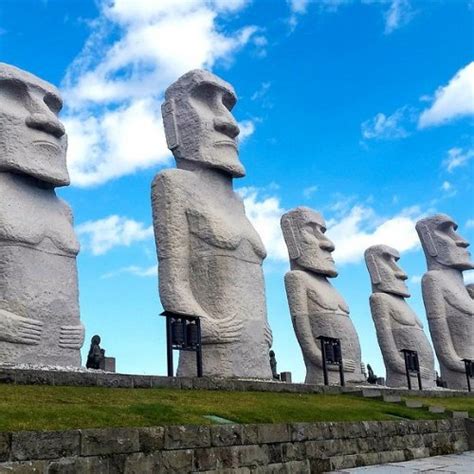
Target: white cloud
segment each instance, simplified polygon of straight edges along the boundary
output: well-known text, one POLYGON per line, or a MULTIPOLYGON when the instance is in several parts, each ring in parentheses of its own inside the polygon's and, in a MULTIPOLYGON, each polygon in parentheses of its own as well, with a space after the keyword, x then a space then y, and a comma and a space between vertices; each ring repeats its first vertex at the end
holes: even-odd
POLYGON ((284 242, 280 227, 280 219, 285 210, 281 206, 279 197, 273 196, 265 196, 263 191, 256 188, 249 187, 247 188, 241 188, 237 190, 243 199, 247 216, 254 226, 261 238, 267 251, 268 258, 273 260, 288 261, 288 256, 286 246, 284 242))
POLYGON ((121 268, 117 270, 105 274, 100 278, 105 279, 112 278, 124 274, 129 274, 140 277, 157 277, 158 273, 158 267, 156 264, 148 267, 137 266, 133 265, 126 267, 121 268))
POLYGON ((415 284, 415 285, 420 284, 422 279, 422 275, 414 275, 409 279, 410 283, 415 284))
POLYGON ((239 140, 241 143, 254 133, 255 129, 255 125, 254 121, 250 120, 245 120, 238 123, 240 129, 239 140))
POLYGON ((161 120, 160 106, 165 88, 179 76, 193 68, 212 68, 217 62, 229 64, 236 52, 251 41, 257 49, 264 47, 265 40, 257 27, 250 25, 234 31, 223 31, 220 26, 223 19, 245 7, 249 3, 245 0, 189 0, 185 1, 165 0, 100 0, 100 17, 92 23, 92 32, 82 51, 69 68, 63 82, 63 88, 67 106, 64 116, 70 138, 70 170, 73 184, 81 186, 97 185, 107 181, 148 167, 166 164, 170 156, 166 147, 161 120))
POLYGON ((412 18, 414 13, 409 0, 392 0, 389 8, 385 15, 385 34, 389 34, 403 26, 407 24, 412 18))
POLYGON ((441 188, 442 190, 447 192, 453 189, 453 188, 452 184, 448 181, 444 181, 441 186, 441 188))
POLYGON ((315 193, 317 192, 318 188, 318 186, 317 185, 313 185, 308 187, 303 190, 303 196, 308 199, 309 198, 315 193))
POLYGON ((333 241, 335 245, 334 258, 337 264, 356 263, 362 260, 364 251, 371 245, 382 244, 392 246, 402 253, 419 247, 419 240, 415 228, 416 221, 420 218, 421 214, 417 207, 407 209, 388 219, 378 217, 371 208, 357 205, 341 218, 328 222, 328 235, 333 241), (376 227, 372 224, 376 222, 376 227))
POLYGON ((443 164, 450 173, 455 169, 459 167, 465 166, 470 160, 474 158, 474 149, 468 149, 464 150, 456 147, 448 150, 448 157, 443 162, 443 164))
POLYGON ((292 12, 293 13, 302 14, 306 13, 307 7, 309 3, 309 0, 288 0, 289 7, 292 12))
POLYGON ((93 255, 102 255, 117 246, 129 246, 136 242, 147 240, 153 237, 153 230, 152 226, 147 227, 142 223, 122 216, 114 215, 98 220, 92 221, 88 221, 77 226, 76 231, 84 248, 91 251, 93 255))
POLYGON ((474 284, 474 271, 468 271, 463 273, 464 281, 466 285, 469 284, 474 284))
POLYGON ((392 114, 387 116, 383 113, 379 113, 373 118, 362 123, 361 126, 361 132, 364 139, 368 140, 375 139, 379 140, 384 139, 392 139, 403 138, 409 135, 408 131, 404 127, 404 122, 411 120, 411 110, 405 106, 398 109, 392 114))
POLYGON ((468 228, 474 228, 474 219, 468 219, 466 222, 465 227, 468 228))
POLYGON ((439 125, 450 121, 460 117, 474 115, 474 61, 457 72, 447 85, 441 87, 436 91, 433 104, 420 115, 418 124, 420 128, 439 125))
POLYGON ((258 90, 253 93, 251 97, 252 102, 253 101, 258 100, 264 97, 267 93, 271 86, 271 82, 263 82, 258 90))

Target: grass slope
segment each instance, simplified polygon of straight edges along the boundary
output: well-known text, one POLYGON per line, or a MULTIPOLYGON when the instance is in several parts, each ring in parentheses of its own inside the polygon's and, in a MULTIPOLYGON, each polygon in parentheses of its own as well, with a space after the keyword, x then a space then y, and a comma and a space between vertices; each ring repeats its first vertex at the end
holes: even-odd
MULTIPOLYGON (((411 409, 394 404, 347 395, 298 394, 250 392, 230 392, 218 391, 155 389, 118 389, 87 387, 67 387, 0 385, 0 431, 35 430, 45 430, 106 427, 132 427, 172 424, 211 424, 203 415, 215 415, 239 423, 315 422, 320 421, 355 421, 407 419, 438 419, 444 416, 431 414, 424 410, 411 409)), ((454 409, 473 409, 473 400, 449 399, 454 409)))

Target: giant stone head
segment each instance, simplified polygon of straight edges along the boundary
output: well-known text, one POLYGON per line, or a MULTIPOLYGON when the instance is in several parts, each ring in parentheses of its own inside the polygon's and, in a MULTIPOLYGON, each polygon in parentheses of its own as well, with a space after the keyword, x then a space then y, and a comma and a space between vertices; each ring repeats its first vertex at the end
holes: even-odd
POLYGON ((326 230, 326 225, 324 219, 321 214, 305 207, 299 207, 284 214, 281 219, 281 226, 286 244, 288 249, 290 261, 295 263, 304 269, 330 277, 336 277, 338 273, 335 266, 335 263, 331 255, 335 248, 331 240, 329 240, 325 234, 326 230))
POLYGON ((64 127, 58 118, 58 114, 62 107, 62 101, 58 91, 55 87, 31 74, 9 65, 0 62, 0 171, 8 171, 33 177, 47 187, 65 186, 70 182, 66 164, 67 138, 64 127))
POLYGON ((166 90, 165 101, 162 107, 162 112, 168 147, 173 153, 179 166, 191 165, 219 169, 233 177, 241 177, 245 175, 245 170, 239 159, 238 145, 236 139, 239 133, 239 128, 231 112, 236 102, 236 96, 232 86, 218 77, 204 70, 193 70, 182 76, 166 90))
POLYGON ((450 216, 443 214, 438 214, 422 219, 416 223, 416 228, 426 257, 428 268, 433 269, 441 267, 450 267, 462 271, 474 268, 474 264, 470 259, 470 254, 467 248, 470 244, 456 232, 457 228, 457 224, 450 216))
POLYGON ((365 252, 365 260, 371 279, 373 292, 380 292, 398 295, 404 297, 409 297, 410 294, 406 285, 407 275, 396 263, 399 260, 400 256, 397 250, 391 247, 384 245, 375 245, 368 248, 365 252))

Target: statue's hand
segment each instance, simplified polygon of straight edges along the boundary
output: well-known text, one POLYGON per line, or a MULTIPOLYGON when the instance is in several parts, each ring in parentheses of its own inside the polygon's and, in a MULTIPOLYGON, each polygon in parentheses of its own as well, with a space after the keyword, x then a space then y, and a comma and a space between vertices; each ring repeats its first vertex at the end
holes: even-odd
POLYGON ((268 322, 268 320, 266 320, 264 332, 265 342, 267 343, 269 348, 271 348, 273 343, 273 336, 272 331, 268 322))
POLYGON ((75 326, 63 326, 60 328, 60 332, 59 347, 67 349, 79 349, 82 347, 84 339, 84 326, 82 324, 75 326))
POLYGON ((356 362, 353 360, 347 359, 343 359, 343 363, 344 371, 347 372, 354 372, 356 368, 356 362))
POLYGON ((36 320, 22 317, 5 310, 0 310, 0 340, 13 343, 29 345, 39 345, 43 328, 43 322, 36 320))
POLYGON ((207 316, 201 318, 202 340, 203 344, 229 343, 239 341, 243 325, 241 321, 236 319, 236 315, 235 314, 222 319, 217 319, 207 316))

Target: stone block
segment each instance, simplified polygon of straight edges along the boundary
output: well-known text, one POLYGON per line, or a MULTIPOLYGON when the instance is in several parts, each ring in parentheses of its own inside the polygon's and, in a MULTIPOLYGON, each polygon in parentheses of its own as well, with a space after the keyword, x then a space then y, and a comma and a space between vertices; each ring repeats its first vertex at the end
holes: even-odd
POLYGON ((374 389, 363 389, 362 392, 362 397, 367 398, 380 398, 382 397, 382 393, 380 390, 374 389))
POLYGON ((466 411, 452 411, 451 414, 452 418, 457 419, 465 419, 469 418, 469 413, 466 411))
POLYGON ((222 467, 230 467, 234 465, 232 461, 232 450, 229 448, 199 448, 194 450, 194 469, 198 471, 210 471, 218 469, 222 467))
POLYGON ((313 473, 322 473, 329 472, 331 469, 331 464, 329 459, 313 458, 315 459, 309 459, 310 465, 310 472, 313 473))
POLYGON ((76 474, 80 473, 109 474, 109 458, 95 457, 76 457, 62 458, 58 460, 50 461, 47 466, 47 470, 39 472, 46 472, 49 474, 76 474))
POLYGON ((215 425, 210 427, 211 443, 212 446, 220 447, 221 446, 228 446, 241 445, 243 440, 243 432, 242 425, 235 424, 227 424, 225 425, 215 425))
POLYGON ((117 374, 106 374, 100 373, 102 374, 98 374, 97 382, 97 386, 103 387, 116 388, 133 388, 133 376, 129 375, 117 374))
POLYGON ((33 473, 43 473, 47 472, 48 461, 44 460, 39 460, 35 461, 9 462, 0 464, 0 473, 30 474, 33 473))
POLYGON ((15 383, 15 378, 16 372, 15 370, 1 369, 0 370, 0 384, 11 384, 15 383))
POLYGON ((275 464, 283 462, 281 443, 276 443, 272 444, 269 444, 265 445, 267 451, 269 462, 268 460, 269 464, 275 464))
POLYGON ((419 447, 411 448, 413 447, 409 447, 404 450, 405 458, 407 460, 419 459, 420 458, 429 457, 430 453, 429 448, 423 447, 419 447))
POLYGON ((83 373, 73 372, 59 371, 53 373, 53 380, 55 386, 97 386, 98 373, 83 373))
POLYGON ((137 375, 133 375, 132 378, 132 382, 133 388, 151 388, 151 378, 152 377, 143 375, 144 376, 137 375))
POLYGON ((377 452, 369 452, 371 453, 366 453, 358 454, 356 457, 356 465, 357 467, 362 466, 368 466, 378 464, 380 463, 380 454, 377 452))
POLYGON ((281 450, 283 462, 291 461, 296 460, 305 460, 306 456, 305 444, 301 442, 294 443, 281 443, 281 450))
POLYGON ((258 426, 260 425, 254 424, 248 424, 242 426, 242 444, 246 445, 253 444, 258 444, 258 426))
MULTIPOLYGON (((122 472, 126 474, 137 474, 152 473, 163 472, 160 469, 162 465, 162 453, 160 452, 146 454, 142 453, 135 453, 127 455, 122 472)), ((91 473, 95 474, 95 471, 86 471, 91 473)))
POLYGON ((12 433, 11 444, 11 460, 16 461, 50 459, 78 455, 80 452, 80 432, 76 430, 68 431, 47 431, 43 432, 37 431, 25 431, 12 433))
POLYGON ((251 470, 252 474, 307 474, 311 473, 309 461, 290 461, 292 462, 280 463, 272 463, 266 466, 258 467, 251 470))
POLYGON ((474 420, 472 419, 466 419, 465 422, 465 426, 467 435, 467 439, 469 450, 474 450, 474 420))
POLYGON ((330 462, 331 470, 339 470, 344 469, 353 468, 357 466, 357 459, 358 455, 348 455, 346 456, 335 456, 330 458, 330 462))
POLYGON ((11 441, 11 434, 9 433, 1 433, 0 431, 0 462, 4 461, 8 461, 10 459, 11 441))
POLYGON ((81 430, 81 455, 86 456, 120 454, 138 452, 140 448, 139 433, 137 429, 119 428, 111 428, 109 429, 95 429, 81 430))
POLYGON ((383 401, 389 403, 401 403, 401 397, 398 395, 385 395, 384 393, 383 397, 383 401))
POLYGON ((145 453, 151 453, 163 449, 164 447, 165 430, 164 427, 148 427, 144 428, 138 428, 139 450, 145 453))
POLYGON ((164 451, 161 453, 160 466, 156 472, 171 473, 177 473, 181 474, 187 472, 192 472, 194 463, 193 462, 193 450, 189 449, 184 450, 180 450, 164 451))
POLYGON ((286 371, 280 373, 280 380, 283 382, 288 383, 292 383, 292 373, 288 371, 286 371))
POLYGON ((376 454, 378 454, 378 462, 382 464, 391 463, 401 462, 405 460, 405 455, 403 449, 398 450, 382 451, 376 454))
POLYGON ((194 387, 194 381, 193 383, 194 378, 192 377, 181 377, 177 378, 173 378, 172 383, 178 382, 180 388, 186 390, 195 388, 194 387))
POLYGON ((246 446, 238 446, 231 448, 235 456, 236 467, 255 467, 269 464, 269 458, 267 446, 252 445, 246 446))
POLYGON ((54 385, 54 375, 53 371, 37 370, 17 370, 15 377, 15 383, 23 385, 54 385))
POLYGON ((441 406, 429 406, 428 410, 432 413, 439 414, 445 413, 445 408, 441 406))
POLYGON ((423 405, 422 401, 413 399, 407 399, 409 400, 405 400, 405 403, 406 407, 411 408, 422 408, 423 406, 423 405))
POLYGON ((277 443, 286 442, 290 442, 291 438, 289 427, 289 425, 285 424, 262 424, 258 426, 258 440, 259 444, 277 443))
POLYGON ((165 430, 165 449, 182 449, 191 448, 210 447, 211 443, 210 430, 207 426, 188 425, 186 426, 168 426, 165 430))
POLYGON ((329 436, 329 427, 324 423, 294 423, 289 426, 291 433, 291 440, 299 442, 299 441, 322 440, 329 436))
POLYGON ((116 359, 113 357, 104 357, 101 369, 107 372, 116 372, 116 359))
POLYGON ((153 388, 181 388, 181 383, 179 378, 175 377, 154 376, 150 376, 151 386, 153 388))
POLYGON ((311 460, 314 459, 327 459, 330 457, 327 453, 325 448, 324 441, 308 441, 304 442, 306 458, 311 460))

